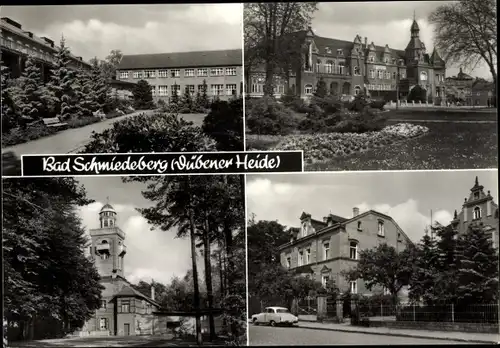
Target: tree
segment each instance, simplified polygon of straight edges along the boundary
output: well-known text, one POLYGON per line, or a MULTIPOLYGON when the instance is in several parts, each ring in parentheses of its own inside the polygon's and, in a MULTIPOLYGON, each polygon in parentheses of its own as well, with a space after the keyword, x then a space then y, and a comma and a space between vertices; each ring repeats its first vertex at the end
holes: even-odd
POLYGON ((433 291, 435 297, 435 301, 443 301, 449 303, 453 303, 457 301, 456 291, 458 286, 458 279, 457 274, 458 268, 457 239, 457 232, 452 225, 444 226, 437 223, 432 227, 437 238, 436 246, 438 255, 437 256, 436 264, 437 272, 433 291))
POLYGON ((319 98, 324 98, 327 96, 328 92, 326 83, 322 77, 318 80, 316 88, 314 95, 315 96, 319 98))
POLYGON ((410 282, 409 298, 414 301, 420 301, 422 298, 426 304, 431 304, 435 297, 434 294, 434 288, 436 285, 436 277, 439 253, 436 246, 436 241, 426 233, 417 247, 415 251, 416 255, 414 265, 414 270, 410 282))
POLYGON ((193 108, 193 100, 188 86, 186 86, 184 92, 181 102, 181 107, 187 111, 191 112, 193 108))
POLYGON ((7 320, 16 323, 21 329, 21 339, 33 339, 31 327, 37 322, 56 323, 48 328, 47 334, 57 337, 61 337, 79 327, 92 316, 100 304, 102 287, 99 283, 99 276, 92 261, 87 258, 83 251, 87 241, 84 228, 77 214, 75 207, 89 204, 84 188, 72 178, 40 178, 32 180, 7 179, 3 181, 4 196, 3 227, 4 286, 4 309, 7 320))
POLYGON ((265 63, 266 80, 264 91, 265 95, 272 96, 275 82, 274 80, 276 72, 288 74, 290 67, 302 64, 302 48, 303 40, 295 41, 297 37, 291 34, 307 28, 311 21, 313 13, 317 10, 317 3, 285 2, 274 2, 270 3, 244 3, 244 20, 245 64, 250 72, 253 64, 265 63))
POLYGON ((202 86, 201 93, 198 91, 196 100, 196 104, 197 108, 203 110, 208 108, 209 106, 208 91, 208 87, 205 79, 204 78, 202 86))
POLYGON ((150 109, 154 109, 154 104, 152 94, 151 87, 148 82, 144 80, 139 80, 133 90, 134 106, 137 109, 143 109, 141 110, 150 109))
POLYGON ((461 0, 461 1, 444 4, 438 7, 429 17, 429 22, 434 25, 435 39, 435 44, 438 49, 443 52, 445 61, 449 61, 454 63, 458 63, 463 66, 469 66, 473 68, 482 61, 489 67, 493 80, 493 85, 496 89, 497 77, 496 67, 497 65, 497 18, 496 20, 497 8, 496 1, 490 0, 461 0))
POLYGON ((96 104, 97 110, 104 110, 108 111, 108 106, 110 105, 109 94, 110 87, 108 83, 105 75, 102 69, 102 62, 97 61, 97 58, 93 58, 90 63, 92 67, 90 75, 91 83, 91 87, 95 98, 94 103, 96 104))
POLYGON ((498 300, 498 254, 492 243, 490 233, 485 231, 482 225, 477 224, 469 225, 469 229, 459 237, 457 245, 458 257, 458 266, 457 279, 458 285, 456 292, 458 298, 461 304, 494 303, 498 300))
POLYGON ((116 80, 116 71, 118 66, 121 61, 123 54, 120 49, 113 49, 110 53, 106 58, 106 59, 100 62, 100 68, 102 75, 106 81, 112 80, 116 80))
POLYGON ((179 97, 179 93, 178 89, 180 86, 175 83, 172 87, 172 94, 171 96, 169 105, 172 112, 176 112, 179 108, 180 101, 179 97))
POLYGON ((9 91, 10 72, 8 68, 3 64, 4 63, 0 64, 1 70, 1 104, 2 126, 2 133, 9 133, 11 129, 17 125, 17 120, 16 105, 13 101, 9 91))
POLYGON ((202 128, 204 133, 208 135, 217 141, 217 149, 220 151, 243 151, 243 102, 242 97, 228 102, 222 101, 212 103, 211 109, 208 115, 204 118, 202 128))
POLYGON ((408 101, 423 102, 427 101, 427 93, 426 89, 425 89, 419 85, 416 85, 411 89, 407 98, 408 101))
POLYGON ((20 109, 23 116, 36 120, 43 117, 45 109, 42 94, 45 89, 42 83, 40 68, 36 65, 36 61, 29 55, 25 64, 25 68, 20 77, 20 86, 22 93, 18 106, 20 109))
POLYGON ((99 109, 99 105, 97 101, 97 96, 95 91, 93 88, 94 83, 91 79, 91 76, 86 72, 81 70, 77 72, 75 89, 75 93, 78 101, 77 106, 77 114, 79 118, 87 117, 91 116, 93 112, 97 111, 99 109))
POLYGON ((357 266, 347 271, 342 272, 344 277, 349 281, 354 281, 361 278, 365 283, 367 290, 371 290, 376 285, 383 287, 390 292, 393 298, 393 302, 397 303, 397 296, 400 290, 405 286, 409 285, 412 273, 411 259, 412 249, 408 248, 399 253, 395 248, 384 243, 379 245, 375 248, 363 250, 359 252, 359 261, 357 266))

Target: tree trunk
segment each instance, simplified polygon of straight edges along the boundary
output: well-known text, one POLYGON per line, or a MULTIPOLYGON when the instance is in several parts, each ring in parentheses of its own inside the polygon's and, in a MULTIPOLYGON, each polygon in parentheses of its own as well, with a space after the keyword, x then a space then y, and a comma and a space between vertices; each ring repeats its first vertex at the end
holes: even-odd
MULTIPOLYGON (((197 344, 201 346, 203 342, 202 339, 201 327, 200 308, 200 299, 198 279, 198 273, 196 259, 196 242, 195 227, 194 210, 192 202, 192 198, 190 195, 190 207, 189 211, 190 229, 190 240, 191 244, 192 264, 193 277, 194 297, 195 318, 196 332, 196 338, 197 344)), ((188 190, 191 190, 191 184, 190 178, 188 175, 188 190)))
POLYGON ((205 269, 205 280, 206 284, 208 305, 209 317, 210 339, 213 342, 216 336, 215 329, 214 317, 212 309, 213 309, 213 303, 212 280, 211 255, 210 241, 209 234, 210 228, 208 218, 206 218, 205 227, 206 232, 204 234, 204 247, 205 269))

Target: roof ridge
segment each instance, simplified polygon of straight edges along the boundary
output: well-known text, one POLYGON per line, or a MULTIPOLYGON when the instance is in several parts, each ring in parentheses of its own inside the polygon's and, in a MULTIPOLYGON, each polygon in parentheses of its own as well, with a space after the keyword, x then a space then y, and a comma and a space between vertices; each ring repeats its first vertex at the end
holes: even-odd
POLYGON ((238 49, 234 48, 236 49, 232 49, 204 50, 184 51, 163 52, 155 53, 130 54, 123 54, 123 56, 146 56, 159 55, 172 54, 193 53, 204 53, 217 52, 238 51, 242 51, 242 49, 238 49))

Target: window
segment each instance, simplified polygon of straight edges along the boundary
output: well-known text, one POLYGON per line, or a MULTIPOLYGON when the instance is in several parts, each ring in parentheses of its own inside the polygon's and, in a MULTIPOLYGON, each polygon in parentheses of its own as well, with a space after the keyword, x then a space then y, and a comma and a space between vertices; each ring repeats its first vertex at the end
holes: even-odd
POLYGON ((331 54, 331 49, 329 47, 325 47, 325 49, 326 53, 331 54))
POLYGON ((392 79, 395 80, 396 80, 397 76, 397 74, 398 73, 394 72, 392 74, 392 79))
POLYGON ((345 67, 343 63, 339 63, 338 70, 339 68, 339 74, 343 75, 344 73, 344 69, 345 67))
POLYGON ((311 261, 310 256, 311 258, 311 253, 309 248, 307 249, 306 250, 306 264, 309 264, 311 261))
POLYGON ((387 64, 389 63, 389 58, 384 58, 384 63, 387 64))
POLYGON ((180 93, 180 85, 172 85, 171 88, 171 94, 172 96, 176 94, 179 95, 180 93))
POLYGON ((475 200, 479 199, 479 194, 480 193, 476 192, 474 194, 474 200, 475 200))
POLYGON ((210 75, 213 76, 223 76, 224 72, 224 69, 222 68, 212 68, 210 72, 210 75))
POLYGON ((359 95, 360 91, 361 91, 361 87, 359 86, 355 86, 354 89, 354 93, 355 95, 359 95))
POLYGON ((441 81, 440 78, 440 74, 436 74, 436 79, 439 83, 441 81))
POLYGON ((110 259, 109 258, 109 254, 105 253, 102 253, 101 255, 101 259, 104 260, 110 259))
POLYGON ((303 266, 304 264, 303 251, 300 251, 299 253, 298 262, 298 266, 303 266))
POLYGON ((369 56, 368 62, 369 61, 370 62, 374 62, 375 61, 375 57, 373 56, 369 56))
POLYGON ((324 260, 328 260, 330 257, 330 242, 329 244, 328 242, 323 244, 324 256, 324 260))
POLYGON ((128 79, 129 77, 129 72, 127 71, 120 71, 120 79, 128 79))
POLYGON ((222 84, 212 84, 211 87, 211 91, 214 96, 222 95, 224 90, 224 85, 222 84))
POLYGON ((357 260, 358 258, 358 243, 354 241, 351 241, 350 244, 350 259, 357 260))
POLYGON ((147 303, 146 304, 146 314, 151 314, 152 308, 151 309, 151 304, 147 303))
POLYGON ((379 221, 378 224, 378 235, 380 236, 384 236, 385 234, 384 222, 383 221, 379 221))
POLYGON ((323 275, 322 278, 322 285, 325 289, 327 287, 330 280, 330 277, 327 275, 323 275))
POLYGON ((350 284, 350 292, 353 294, 357 294, 357 281, 351 281, 350 284))
POLYGON ((375 78, 375 70, 371 69, 369 73, 370 73, 370 78, 375 78))
POLYGON ((156 75, 156 71, 154 70, 146 70, 144 73, 144 75, 146 79, 155 78, 156 75))
POLYGON ((130 301, 128 300, 122 300, 121 303, 121 313, 130 313, 130 301))
POLYGON ((107 330, 108 328, 108 319, 106 318, 100 318, 99 323, 99 329, 102 330, 107 330))
POLYGON ((427 79, 427 73, 423 71, 420 73, 420 80, 422 81, 426 81, 427 79))
POLYGON ((151 92, 153 97, 157 96, 156 95, 156 86, 151 86, 151 92))
POLYGON ((227 84, 226 87, 226 94, 229 95, 236 95, 237 87, 237 85, 235 84, 227 84))
POLYGON ((291 258, 290 256, 286 258, 286 265, 288 269, 291 268, 291 258))
POLYGON ((231 68, 227 68, 225 69, 226 71, 226 76, 236 76, 236 68, 232 67, 231 68))
POLYGON ((195 85, 186 85, 185 89, 187 90, 189 94, 194 94, 195 92, 195 85))
POLYGON ((354 69, 354 75, 358 75, 357 76, 361 75, 359 66, 355 66, 354 69))
POLYGON ((184 74, 185 77, 194 77, 195 75, 195 69, 185 69, 184 74))
POLYGON ((401 71, 400 75, 402 79, 405 79, 406 77, 406 71, 401 71))
POLYGON ((167 78, 168 76, 168 71, 166 70, 159 70, 158 73, 159 78, 167 78))
POLYGON ((105 310, 107 307, 107 301, 105 300, 101 300, 101 306, 100 308, 105 310))
POLYGON ((319 73, 320 71, 321 64, 321 60, 317 60, 315 68, 316 68, 316 72, 319 73))
POLYGON ((341 49, 337 49, 337 55, 342 56, 343 56, 343 50, 341 49))
POLYGON ((175 69, 171 70, 171 77, 180 77, 180 70, 178 69, 175 69))
POLYGON ((108 227, 108 220, 104 220, 104 224, 103 222, 104 227, 108 227))
POLYGON ((333 71, 332 67, 332 63, 331 61, 327 61, 325 64, 325 72, 329 74, 331 74, 333 71))
POLYGON ((473 219, 480 219, 481 217, 481 211, 480 207, 475 207, 473 211, 473 219))
POLYGON ((158 95, 161 96, 167 96, 168 94, 168 86, 166 85, 162 85, 158 86, 158 95))
POLYGON ((358 221, 357 224, 357 229, 360 230, 362 229, 362 221, 358 221))
POLYGON ((204 90, 208 87, 206 85, 202 84, 200 85, 198 85, 198 92, 202 94, 202 93, 207 92, 204 90))
POLYGON ((197 69, 197 76, 201 77, 206 76, 208 76, 208 69, 204 68, 199 68, 201 69, 197 69))
POLYGON ((377 70, 377 78, 379 79, 383 79, 384 72, 381 70, 377 70))
POLYGON ((133 78, 136 79, 141 79, 143 75, 143 72, 141 71, 134 71, 133 74, 133 78))
POLYGON ((312 95, 313 93, 313 86, 311 84, 307 84, 306 86, 305 84, 305 94, 308 95, 312 95))
POLYGON ((385 77, 387 79, 391 79, 391 73, 390 72, 386 72, 385 77))

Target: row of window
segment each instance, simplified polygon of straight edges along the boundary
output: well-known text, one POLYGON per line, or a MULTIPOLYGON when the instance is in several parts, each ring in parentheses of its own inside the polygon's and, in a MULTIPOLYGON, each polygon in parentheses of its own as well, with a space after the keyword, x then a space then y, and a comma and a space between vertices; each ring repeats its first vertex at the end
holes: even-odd
POLYGON ((377 91, 382 91, 395 90, 396 88, 396 84, 369 84, 368 83, 367 88, 369 91, 379 90, 377 91))
MULTIPOLYGON (((353 294, 357 294, 357 281, 350 281, 350 293, 353 294)), ((322 284, 323 287, 326 288, 331 279, 329 275, 323 275, 321 280, 322 284)))
MULTIPOLYGON (((404 60, 402 59, 398 59, 394 58, 384 57, 382 61, 386 64, 390 64, 391 63, 395 65, 396 64, 402 65, 404 64, 404 60)), ((372 54, 371 53, 368 57, 368 62, 375 62, 376 57, 372 54)), ((337 55, 340 56, 344 56, 343 50, 341 49, 337 49, 337 55)), ((332 50, 328 47, 326 47, 325 50, 327 54, 331 54, 332 50)), ((363 52, 359 48, 355 50, 358 54, 363 52)), ((317 60, 318 64, 322 64, 320 60, 317 60)))
MULTIPOLYGON (((211 77, 220 76, 236 76, 236 68, 231 67, 229 68, 213 68, 183 69, 184 71, 183 77, 204 77, 213 76, 211 77)), ((181 69, 162 69, 160 70, 152 70, 136 71, 132 71, 132 75, 134 79, 141 79, 166 78, 170 77, 173 78, 177 78, 181 76, 181 69)), ((130 75, 129 76, 130 71, 120 71, 119 75, 121 79, 128 79, 130 75)))
MULTIPOLYGON (((263 93, 264 85, 263 83, 252 83, 251 88, 251 93, 261 94, 263 93)), ((284 94, 285 92, 285 86, 281 84, 277 85, 276 84, 273 88, 273 94, 277 95, 284 94)))
MULTIPOLYGON (((121 313, 131 313, 130 300, 121 300, 120 303, 121 313)), ((151 314, 152 310, 152 308, 151 304, 143 300, 142 301, 142 307, 146 309, 145 310, 146 314, 151 314)), ((101 300, 101 305, 100 309, 105 310, 107 309, 107 300, 101 300)), ((135 310, 135 307, 132 308, 135 310)))
MULTIPOLYGON (((237 84, 226 84, 224 87, 224 84, 211 84, 210 89, 211 95, 215 96, 226 95, 237 95, 237 84)), ((169 96, 168 91, 169 89, 167 85, 161 85, 157 86, 151 86, 152 96, 169 96)), ((181 85, 171 85, 170 88, 170 95, 181 95, 181 85)), ((187 89, 191 95, 195 93, 195 85, 186 85, 185 90, 187 89)), ((197 86, 197 93, 203 93, 206 86, 202 84, 197 86)))

